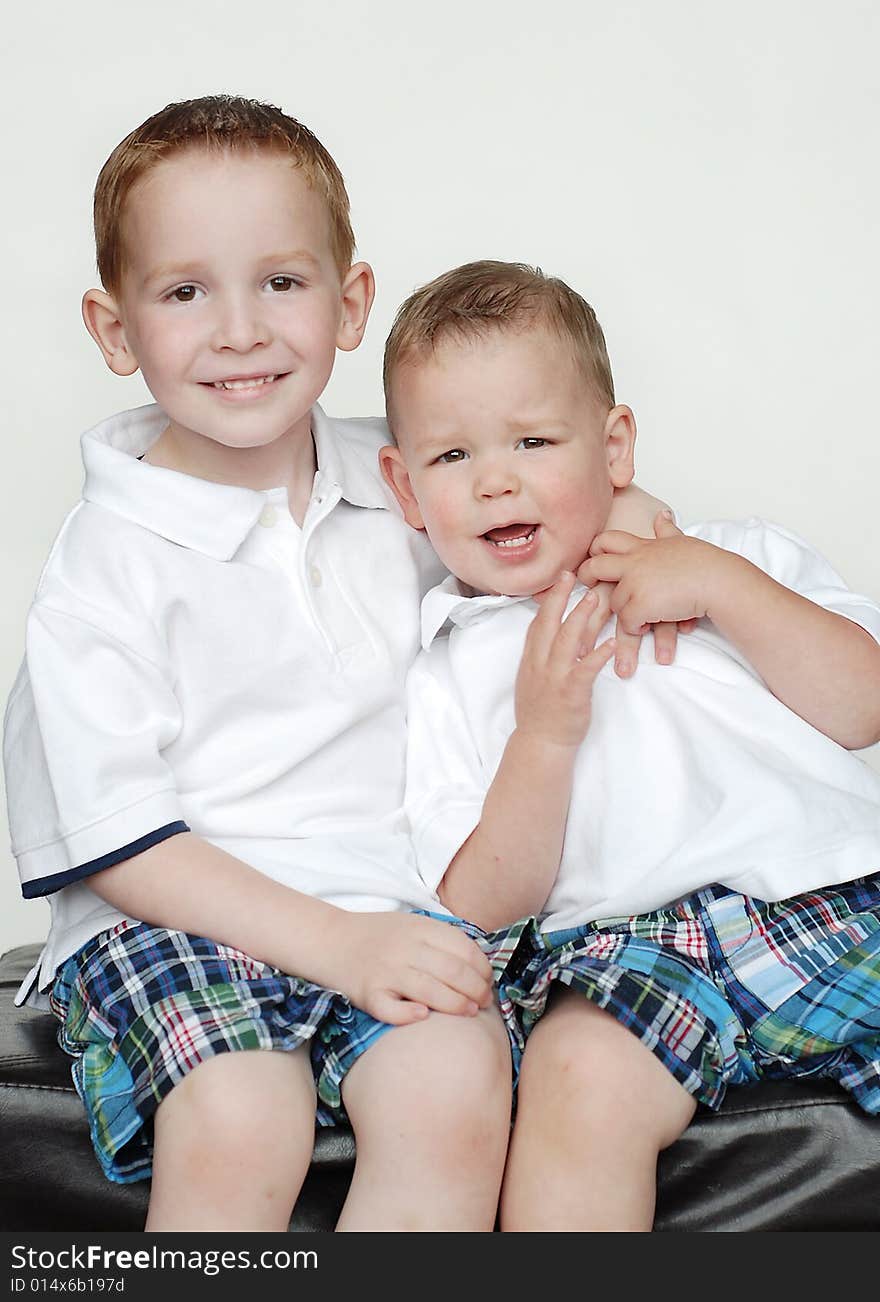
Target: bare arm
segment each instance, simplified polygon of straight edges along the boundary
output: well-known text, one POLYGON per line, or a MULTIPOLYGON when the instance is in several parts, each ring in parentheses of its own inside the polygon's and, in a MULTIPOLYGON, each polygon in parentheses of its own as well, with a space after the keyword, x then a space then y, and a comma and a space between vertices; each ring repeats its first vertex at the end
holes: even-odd
POLYGON ((423 1018, 431 1007, 449 1013, 474 1014, 491 1000, 491 970, 479 947, 462 932, 443 922, 402 912, 359 913, 346 911, 280 884, 204 840, 186 833, 170 838, 139 855, 95 874, 89 881, 90 888, 121 911, 150 924, 210 938, 243 951, 286 972, 347 995, 354 1004, 382 1020, 398 1024, 423 1018))
POLYGON ((484 803, 480 823, 452 861, 440 885, 440 898, 449 909, 489 931, 543 909, 559 868, 577 750, 589 726, 592 685, 598 672, 614 652, 613 640, 594 650, 595 638, 608 617, 596 598, 585 597, 563 622, 562 617, 572 586, 572 575, 551 589, 529 631, 516 686, 516 725, 484 803))
POLYGON ((626 534, 605 533, 596 540, 597 553, 587 565, 592 580, 616 584, 610 603, 624 627, 632 631, 655 619, 710 618, 722 634, 742 652, 777 698, 817 729, 849 749, 863 748, 880 740, 880 647, 864 629, 841 615, 829 611, 779 583, 743 557, 705 541, 682 534, 671 521, 658 519, 656 540, 643 541, 626 534))
POLYGON ((744 558, 725 553, 727 581, 719 585, 706 613, 720 630, 743 653, 778 698, 809 723, 846 748, 859 749, 880 741, 880 647, 867 631, 842 615, 829 611, 781 585, 744 558))

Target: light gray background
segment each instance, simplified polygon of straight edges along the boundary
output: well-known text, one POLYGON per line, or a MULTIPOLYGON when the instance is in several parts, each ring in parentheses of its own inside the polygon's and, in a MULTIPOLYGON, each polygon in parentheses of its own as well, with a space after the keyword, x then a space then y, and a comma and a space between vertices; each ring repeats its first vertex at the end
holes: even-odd
MULTIPOLYGON (((78 434, 105 414, 147 400, 140 380, 121 381, 106 370, 80 321, 79 298, 95 280, 90 225, 91 191, 98 169, 119 138, 170 100, 223 90, 272 100, 311 126, 335 156, 348 182, 360 252, 377 271, 378 297, 366 341, 357 354, 342 356, 324 403, 336 415, 380 412, 380 357, 395 306, 413 287, 458 262, 486 256, 535 262, 573 282, 593 303, 606 329, 620 399, 633 405, 639 422, 638 480, 676 505, 685 518, 762 514, 808 536, 856 588, 880 599, 880 516, 875 501, 880 463, 876 390, 880 272, 877 253, 880 12, 873 0, 661 0, 448 0, 429 6, 407 0, 228 3, 223 0, 157 0, 137 5, 99 3, 23 5, 5 13, 0 88, 3 145, 4 361, 0 690, 5 698, 20 658, 25 613, 51 540, 81 487, 78 434)), ((4 826, 0 828, 0 948, 45 935, 46 905, 21 902, 4 826)))

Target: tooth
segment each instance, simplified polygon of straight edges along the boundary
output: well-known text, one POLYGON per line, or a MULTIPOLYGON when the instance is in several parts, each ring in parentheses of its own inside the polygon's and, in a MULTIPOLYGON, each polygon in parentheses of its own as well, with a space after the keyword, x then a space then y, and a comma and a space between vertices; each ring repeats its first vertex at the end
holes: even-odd
POLYGON ((276 375, 269 375, 264 377, 260 377, 249 380, 219 381, 215 383, 215 387, 219 387, 228 390, 237 390, 258 387, 276 380, 276 375))
POLYGON ((494 543, 495 547, 508 548, 522 546, 527 544, 534 536, 536 530, 532 529, 525 534, 514 538, 503 540, 499 540, 494 543))

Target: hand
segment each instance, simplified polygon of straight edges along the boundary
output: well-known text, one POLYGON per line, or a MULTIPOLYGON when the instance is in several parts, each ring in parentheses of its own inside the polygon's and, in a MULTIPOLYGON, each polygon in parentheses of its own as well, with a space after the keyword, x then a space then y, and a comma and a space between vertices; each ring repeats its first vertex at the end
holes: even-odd
POLYGON ((424 1019, 431 1010, 472 1017, 492 1002, 494 984, 491 966, 477 943, 455 926, 440 920, 404 912, 348 913, 340 923, 342 984, 338 987, 354 1005, 382 1021, 399 1026, 424 1019))
POLYGON ((643 539, 618 531, 607 531, 597 536, 591 547, 591 558, 580 568, 589 583, 604 582, 614 585, 609 605, 618 618, 618 624, 628 635, 644 634, 652 624, 683 622, 690 626, 708 614, 709 597, 719 580, 728 554, 722 549, 683 534, 666 513, 660 513, 654 523, 655 539, 643 539))
MULTIPOLYGON (((667 665, 673 663, 676 655, 678 635, 691 633, 697 622, 696 618, 674 621, 659 621, 646 625, 637 632, 627 631, 618 616, 615 631, 615 671, 618 676, 625 678, 633 675, 637 667, 642 636, 649 631, 653 630, 655 663, 667 665)), ((605 589, 610 593, 614 588, 615 584, 597 582, 595 569, 589 558, 577 569, 578 580, 593 590, 605 589)), ((670 529, 675 535, 681 533, 664 510, 656 514, 653 524, 655 537, 669 536, 670 529)), ((591 548, 591 554, 597 554, 601 549, 600 539, 608 538, 609 532, 620 533, 618 527, 598 535, 591 548)), ((635 538, 641 538, 642 534, 635 534, 635 538)))
POLYGON ((595 678, 614 653, 615 644, 612 638, 596 648, 595 641, 610 614, 607 591, 586 593, 565 619, 564 614, 574 583, 574 574, 566 573, 543 595, 539 610, 528 631, 516 682, 515 709, 517 731, 543 742, 570 747, 577 747, 586 735, 590 723, 592 689, 595 678))

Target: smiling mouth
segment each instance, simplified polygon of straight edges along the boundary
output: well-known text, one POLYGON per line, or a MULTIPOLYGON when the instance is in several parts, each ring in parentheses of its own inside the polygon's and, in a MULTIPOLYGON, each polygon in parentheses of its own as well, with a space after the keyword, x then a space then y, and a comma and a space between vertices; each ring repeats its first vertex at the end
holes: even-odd
POLYGON ((490 530, 483 534, 482 538, 495 548, 511 552, 526 548, 532 543, 537 533, 539 526, 535 524, 516 523, 506 526, 490 530))
POLYGON ((206 382, 208 387, 227 392, 249 391, 270 386, 280 379, 285 377, 281 374, 269 374, 260 376, 241 378, 232 378, 210 382, 206 382))

